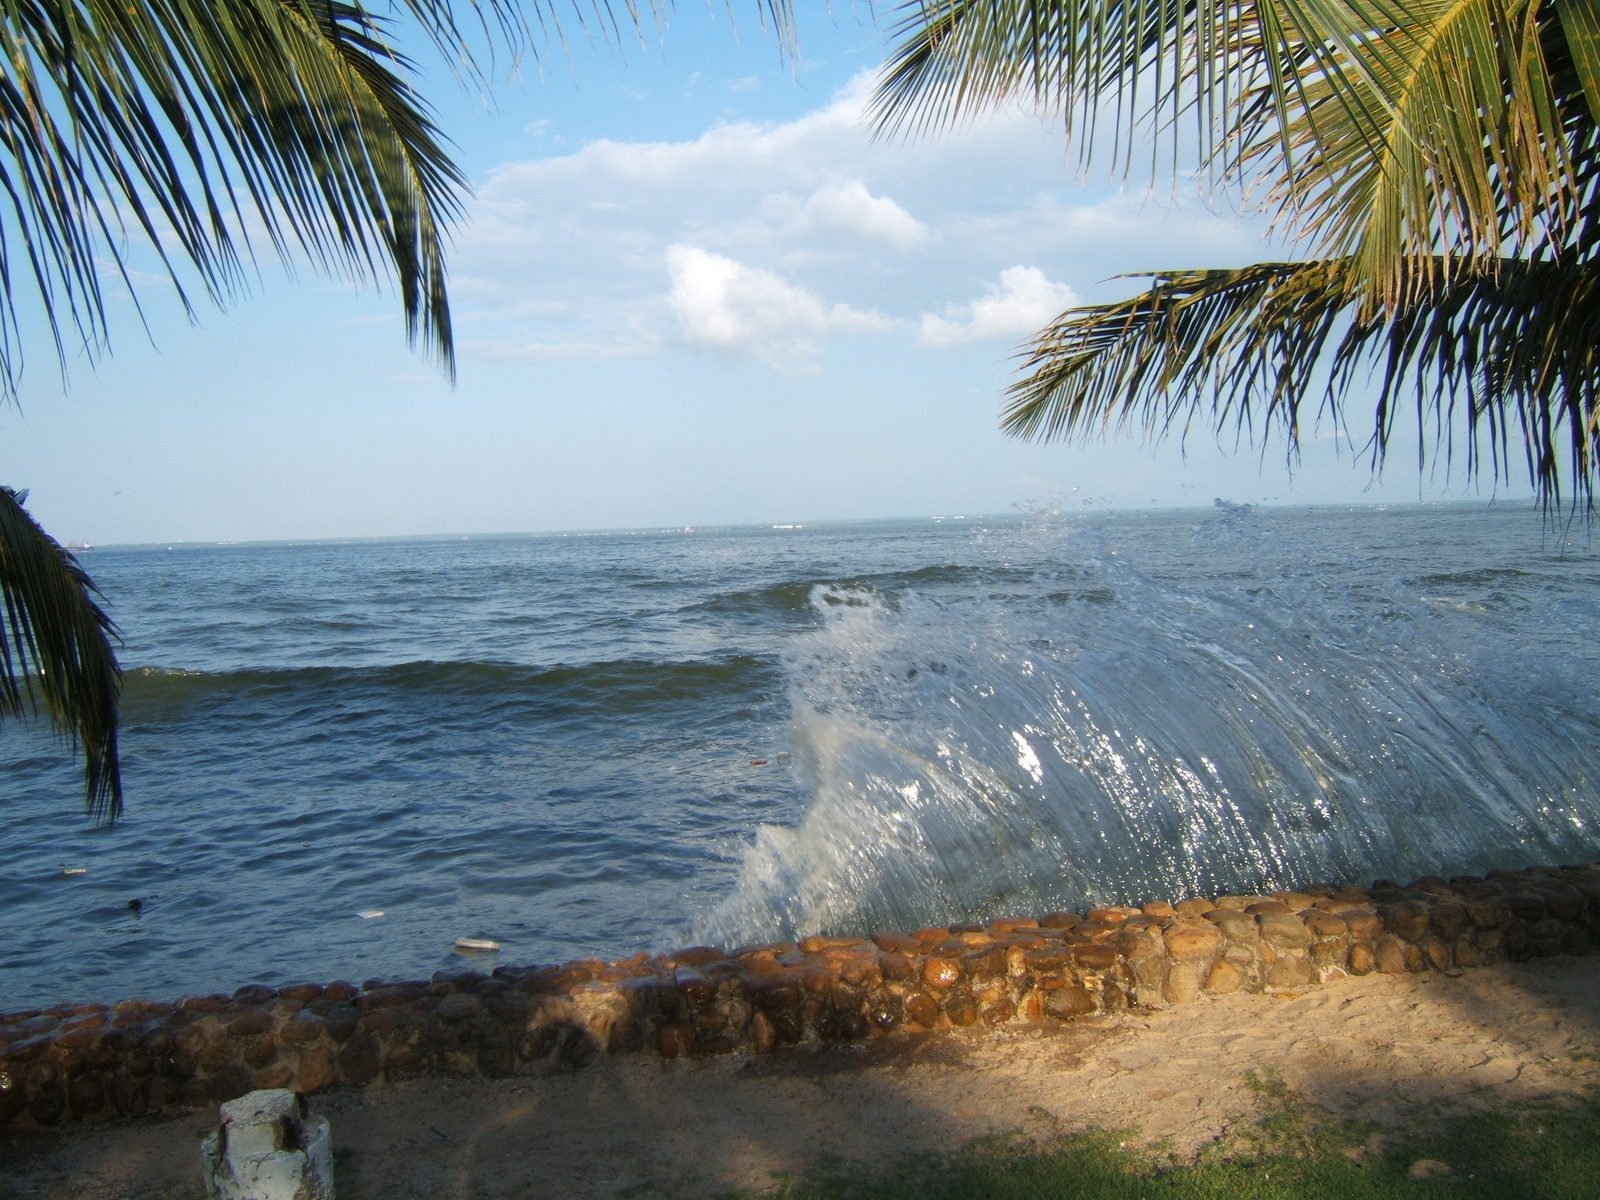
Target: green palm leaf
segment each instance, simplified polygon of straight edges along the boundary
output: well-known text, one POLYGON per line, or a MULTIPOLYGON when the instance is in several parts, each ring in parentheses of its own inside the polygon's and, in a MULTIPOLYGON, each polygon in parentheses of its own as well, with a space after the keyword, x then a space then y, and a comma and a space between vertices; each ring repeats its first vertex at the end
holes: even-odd
POLYGON ((84 752, 86 803, 91 816, 112 821, 121 811, 122 793, 117 747, 117 710, 121 678, 112 644, 117 632, 98 602, 98 592, 75 559, 39 527, 24 509, 25 494, 0 486, 0 720, 32 716, 40 707, 84 752))
POLYGON ((1068 313, 1038 336, 1002 417, 1006 430, 1024 437, 1070 437, 1134 426, 1151 438, 1184 433, 1199 423, 1240 436, 1279 429, 1294 453, 1307 399, 1340 423, 1343 392, 1365 371, 1378 377, 1371 451, 1381 461, 1398 406, 1412 404, 1446 456, 1463 437, 1469 470, 1504 477, 1513 441, 1520 440, 1532 482, 1545 503, 1560 499, 1564 471, 1577 496, 1592 502, 1595 479, 1595 272, 1600 269, 1600 16, 1594 0, 1256 0, 1212 6, 1184 0, 926 0, 904 6, 900 47, 880 75, 875 115, 883 130, 933 129, 1002 102, 1019 100, 1065 115, 1068 132, 1104 124, 1126 171, 1138 139, 1192 119, 1203 159, 1221 185, 1267 181, 1267 202, 1285 231, 1310 244, 1318 260, 1166 274, 1129 301, 1068 313))
POLYGON ((1037 336, 1029 351, 1023 377, 1011 387, 1001 423, 1008 432, 1028 439, 1080 439, 1133 430, 1153 440, 1186 437, 1198 427, 1249 439, 1281 435, 1293 457, 1308 418, 1348 432, 1347 394, 1360 381, 1374 380, 1370 453, 1381 463, 1398 411, 1412 407, 1446 460, 1464 446, 1467 472, 1505 480, 1514 464, 1512 441, 1521 441, 1530 474, 1547 502, 1559 503, 1564 479, 1589 502, 1598 477, 1593 435, 1600 418, 1600 266, 1506 260, 1497 270, 1434 286, 1422 301, 1394 316, 1369 316, 1351 290, 1357 267, 1347 260, 1259 264, 1234 270, 1172 272, 1153 277, 1154 285, 1130 300, 1070 312, 1037 336))

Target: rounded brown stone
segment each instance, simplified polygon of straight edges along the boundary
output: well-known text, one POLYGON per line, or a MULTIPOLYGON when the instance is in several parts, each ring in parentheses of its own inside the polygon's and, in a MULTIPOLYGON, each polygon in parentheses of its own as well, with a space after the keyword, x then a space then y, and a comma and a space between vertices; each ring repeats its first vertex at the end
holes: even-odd
POLYGON ((1266 978, 1267 986, 1275 988, 1289 988, 1304 987, 1312 982, 1311 964, 1307 958, 1296 955, 1284 955, 1268 966, 1266 978))
POLYGON ((1135 963, 1163 953, 1163 940, 1159 930, 1134 926, 1130 921, 1111 939, 1111 945, 1117 954, 1130 963, 1135 963))
POLYGON ((66 1050, 79 1050, 87 1047, 95 1043, 99 1035, 95 1028, 77 1028, 63 1031, 58 1033, 51 1039, 54 1045, 66 1050))
POLYGON ((1336 911, 1336 915, 1345 921, 1351 937, 1363 941, 1374 942, 1384 931, 1382 919, 1374 908, 1364 905, 1341 905, 1336 911))
POLYGON ((234 1007, 230 997, 218 993, 202 996, 186 997, 178 1003, 181 1011, 201 1013, 217 1013, 229 1011, 234 1007))
POLYGON ((853 986, 870 986, 878 982, 882 975, 878 965, 877 954, 867 957, 854 957, 839 963, 839 976, 842 981, 853 986))
POLYGON ((1097 1007, 1094 999, 1085 988, 1074 983, 1063 987, 1051 989, 1044 995, 1043 1004, 1044 1011, 1050 1016, 1060 1020, 1065 1020, 1093 1013, 1097 1007))
POLYGON ((802 1001, 801 977, 796 973, 786 970, 776 974, 758 977, 750 982, 749 993, 752 1003, 769 1012, 789 1011, 799 1007, 802 1001))
POLYGON ((1216 906, 1212 900, 1201 897, 1195 897, 1182 900, 1173 906, 1179 916, 1187 918, 1202 918, 1207 913, 1214 910, 1216 906))
POLYGON ((225 1028, 227 1035, 234 1037, 253 1037, 270 1031, 276 1022, 266 1013, 259 1010, 251 1010, 241 1014, 228 1022, 225 1028))
POLYGON ((1078 914, 1069 912, 1051 912, 1039 917, 1038 924, 1041 929, 1070 929, 1081 923, 1082 919, 1078 914))
POLYGON ((806 1032, 802 1012, 791 1010, 771 1013, 771 1020, 776 1040, 779 1044, 790 1045, 798 1043, 806 1032))
POLYGON ((308 1011, 303 1011, 296 1014, 282 1026, 278 1033, 278 1037, 284 1044, 292 1046, 301 1046, 317 1040, 322 1036, 324 1029, 324 1022, 314 1014, 308 1011))
POLYGON ((1071 949, 1072 960, 1081 967, 1092 970, 1103 970, 1114 966, 1118 960, 1117 949, 1107 942, 1092 942, 1085 944, 1074 945, 1071 949))
POLYGON ((982 1020, 986 1025, 993 1026, 1003 1024, 1011 1020, 1015 1015, 1015 1008, 1009 997, 1003 994, 985 1003, 982 1007, 980 1015, 982 1020))
POLYGON ((1540 889, 1544 897, 1551 916, 1565 922, 1577 921, 1585 915, 1587 904, 1586 897, 1575 888, 1560 883, 1545 886, 1540 889))
POLYGON ((658 1027, 654 1038, 656 1051, 664 1058, 674 1058, 688 1055, 694 1046, 696 1034, 694 1026, 687 1023, 672 1023, 658 1027))
MULTIPOLYGON (((148 1097, 149 1085, 147 1080, 133 1078, 125 1074, 117 1074, 110 1078, 107 1085, 108 1097, 112 1106, 122 1115, 143 1115, 148 1109, 148 1097)), ((0 1117, 0 1124, 5 1123, 0 1117)))
POLYGON ((360 1014, 355 1008, 345 1005, 340 1005, 331 1009, 323 1018, 324 1026, 336 1042, 345 1043, 356 1031, 360 1021, 360 1014))
POLYGON ((1274 899, 1269 899, 1245 906, 1244 910, 1248 915, 1257 916, 1266 914, 1275 915, 1287 915, 1292 914, 1294 910, 1282 902, 1274 899))
POLYGON ((1166 978, 1162 996, 1169 1003, 1177 1004, 1191 1002, 1199 993, 1201 985, 1201 965, 1195 962, 1178 962, 1173 964, 1166 978))
POLYGON ((978 1004, 972 995, 964 990, 955 990, 947 996, 944 1003, 944 1011, 952 1025, 963 1027, 972 1025, 977 1021, 979 1013, 978 1004))
POLYGON ((872 940, 882 951, 903 954, 920 952, 921 944, 916 938, 899 934, 879 934, 873 936, 872 940))
POLYGON ((243 986, 236 990, 232 995, 234 1002, 243 1006, 256 1006, 265 1004, 277 998, 280 993, 275 989, 266 985, 257 983, 243 986))
POLYGON ((1225 959, 1213 963, 1206 980, 1206 990, 1220 994, 1229 994, 1238 990, 1245 982, 1245 976, 1239 968, 1225 959))
POLYGON ((472 995, 461 993, 454 993, 443 998, 435 1011, 440 1020, 453 1024, 468 1021, 482 1014, 483 1010, 482 1002, 472 995))
POLYGON ((87 1073, 72 1079, 68 1086, 69 1112, 74 1119, 81 1120, 92 1118, 107 1108, 107 1092, 104 1080, 97 1073, 87 1073))
POLYGON ((246 1065, 256 1069, 266 1068, 278 1058, 278 1045, 275 1039, 264 1036, 244 1041, 241 1057, 246 1065))
POLYGON ((1348 935, 1349 929, 1347 922, 1342 918, 1330 913, 1308 909, 1301 914, 1307 929, 1319 940, 1342 939, 1348 935))
POLYGON ((1423 940, 1422 947, 1428 966, 1435 970, 1443 971, 1452 969, 1455 964, 1451 944, 1439 937, 1431 934, 1423 940))
POLYGON ((937 1024, 939 1013, 938 1003, 933 997, 924 992, 917 991, 907 994, 903 999, 903 1006, 905 1014, 910 1020, 926 1028, 932 1028, 937 1024))
POLYGON ((1221 946, 1223 934, 1217 924, 1201 921, 1181 921, 1168 928, 1163 935, 1168 953, 1175 962, 1192 962, 1210 959, 1221 946))
POLYGON ((1429 907, 1419 902, 1401 900, 1379 906, 1379 914, 1387 931, 1404 942, 1415 944, 1421 941, 1427 932, 1430 916, 1429 907))
POLYGON ((378 1042, 370 1033, 363 1031, 352 1036, 340 1049, 337 1056, 338 1075, 342 1081, 355 1086, 363 1086, 377 1077, 381 1063, 378 1042))
POLYGON ((997 978, 1006 973, 1007 959, 1005 951, 997 947, 976 951, 962 956, 961 965, 964 974, 973 980, 984 981, 997 978))
POLYGON ((1119 925, 1131 917, 1140 915, 1140 910, 1129 906, 1113 905, 1092 908, 1086 915, 1086 919, 1091 922, 1099 922, 1112 925, 1119 925))
POLYGON ((295 1078, 294 1069, 287 1064, 279 1062, 256 1071, 252 1081, 252 1090, 282 1089, 290 1087, 295 1078))
POLYGON ((307 1093, 314 1093, 332 1086, 336 1078, 336 1064, 333 1051, 326 1046, 314 1046, 303 1049, 300 1053, 295 1067, 294 1084, 295 1089, 307 1093))
POLYGON ((1171 902, 1164 900, 1158 900, 1144 904, 1140 911, 1146 916, 1158 918, 1173 918, 1178 916, 1178 911, 1171 902))
POLYGON ((53 1125, 60 1121, 67 1108, 67 1096, 65 1088, 59 1083, 52 1083, 42 1087, 30 1089, 28 1108, 28 1114, 35 1123, 46 1126, 53 1125))
POLYGON ((776 1030, 770 1018, 764 1012, 756 1011, 752 1017, 750 1027, 750 1046, 757 1053, 766 1053, 776 1045, 776 1030))
POLYGON ((1433 906, 1429 920, 1431 933, 1448 942, 1452 942, 1462 934, 1471 924, 1465 906, 1451 902, 1442 902, 1433 906))
POLYGON ((924 982, 929 986, 939 989, 947 989, 955 985, 962 977, 960 964, 953 959, 941 957, 930 957, 924 962, 921 974, 924 982))
POLYGON ((1454 959, 1457 966, 1464 968, 1483 966, 1486 960, 1484 954, 1477 946, 1473 937, 1469 934, 1465 934, 1458 938, 1453 948, 1454 959))
POLYGON ((1027 929, 1037 929, 1039 925, 1038 919, 1033 917, 1012 917, 1010 918, 1000 918, 990 922, 988 926, 989 930, 997 935, 1013 933, 1018 930, 1027 929))
POLYGON ((891 980, 906 980, 912 977, 915 969, 911 959, 904 953, 897 951, 886 951, 879 956, 879 966, 884 978, 891 980))
POLYGON ((1405 973, 1407 969, 1404 944, 1391 935, 1384 935, 1375 946, 1375 963, 1377 971, 1384 974, 1398 974, 1405 973))
POLYGON ((1262 901, 1265 897, 1253 894, 1247 895, 1225 895, 1215 898, 1215 907, 1219 909, 1242 912, 1250 905, 1262 901))
POLYGON ((1377 966, 1375 951, 1371 945, 1363 942, 1357 942, 1351 946, 1348 958, 1348 967, 1351 974, 1360 976, 1371 973, 1377 966))
POLYGON ((1073 961, 1072 948, 1065 946, 1057 946, 1024 951, 1025 974, 1029 971, 1040 973, 1048 973, 1058 971, 1073 961))
POLYGON ((421 985, 398 984, 381 986, 363 993, 355 999, 355 1005, 361 1012, 372 1012, 409 1005, 422 998, 426 989, 421 985))
POLYGON ((1255 947, 1260 941, 1259 928, 1254 917, 1249 916, 1240 911, 1217 909, 1207 914, 1204 919, 1220 930, 1225 940, 1231 944, 1248 947, 1255 947))
POLYGON ((1281 913, 1261 913, 1256 919, 1262 937, 1279 952, 1305 949, 1312 941, 1312 933, 1300 917, 1285 910, 1281 913))
POLYGON ((1547 904, 1543 895, 1530 891, 1519 891, 1506 896, 1505 900, 1515 918, 1522 921, 1533 922, 1541 919, 1548 915, 1547 904))

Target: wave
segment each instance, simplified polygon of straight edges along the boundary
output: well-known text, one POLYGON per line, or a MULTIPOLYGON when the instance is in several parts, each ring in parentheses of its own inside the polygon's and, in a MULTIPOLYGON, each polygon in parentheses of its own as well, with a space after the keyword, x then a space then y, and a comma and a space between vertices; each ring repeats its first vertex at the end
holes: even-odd
POLYGON ((386 695, 482 700, 511 698, 556 707, 638 709, 677 705, 707 696, 774 686, 781 673, 776 661, 748 654, 719 658, 684 661, 625 659, 550 667, 475 661, 418 661, 370 666, 255 669, 217 672, 148 667, 131 669, 124 675, 123 714, 128 721, 178 719, 194 709, 230 699, 280 704, 291 699, 302 703, 326 696, 386 695))
MULTIPOLYGON (((1197 533, 1195 551, 1256 564, 1246 571, 1211 571, 1203 584, 1146 576, 1092 537, 1068 542, 1067 588, 1042 587, 1032 603, 903 594, 893 606, 868 588, 816 588, 811 599, 820 626, 795 640, 789 656, 794 764, 811 799, 796 826, 763 826, 743 853, 736 887, 698 919, 695 938, 730 943, 817 932, 857 932, 1095 904, 1469 870, 1593 855, 1600 826, 1600 778, 1593 763, 1600 709, 1592 661, 1600 614, 1547 591, 1523 595, 1517 611, 1499 618, 1469 603, 1456 613, 1401 585, 1373 587, 1356 571, 1337 576, 1240 519, 1197 533)), ((1459 573, 1477 585, 1493 573, 1459 573)))

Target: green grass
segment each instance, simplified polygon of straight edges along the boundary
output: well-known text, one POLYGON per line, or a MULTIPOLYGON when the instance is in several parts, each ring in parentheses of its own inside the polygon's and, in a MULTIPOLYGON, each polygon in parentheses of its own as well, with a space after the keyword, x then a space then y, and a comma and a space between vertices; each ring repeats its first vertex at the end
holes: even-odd
POLYGON ((1563 1108, 1522 1105, 1501 1111, 1440 1117, 1422 1115, 1407 1128, 1384 1128, 1334 1117, 1289 1092, 1279 1079, 1253 1079, 1266 1113, 1255 1123, 1203 1152, 1195 1162, 1182 1162, 1156 1148, 1129 1149, 1128 1134, 1104 1131, 1036 1136, 1015 1135, 985 1139, 954 1155, 910 1157, 879 1173, 837 1164, 787 1181, 759 1195, 770 1200, 973 1200, 1069 1200, 1301 1200, 1308 1197, 1363 1200, 1434 1197, 1535 1200, 1591 1200, 1600 1194, 1600 1094, 1563 1108), (1413 1178, 1413 1169, 1425 1159, 1449 1169, 1430 1178, 1413 1178))

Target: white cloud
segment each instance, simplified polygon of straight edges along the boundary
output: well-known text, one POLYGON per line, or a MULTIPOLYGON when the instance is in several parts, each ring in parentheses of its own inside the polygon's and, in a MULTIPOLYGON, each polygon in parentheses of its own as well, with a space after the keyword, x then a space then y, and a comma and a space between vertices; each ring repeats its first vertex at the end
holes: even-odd
POLYGON ((1077 294, 1067 285, 1051 280, 1037 267, 1013 266, 1002 271, 997 282, 988 286, 984 294, 964 303, 947 307, 943 316, 925 312, 920 319, 918 343, 927 346, 944 347, 997 338, 1016 338, 1032 332, 1078 302, 1077 294))
POLYGON ((572 353, 620 344, 666 347, 687 341, 787 366, 815 361, 830 340, 871 329, 901 328, 927 345, 952 345, 1025 335, 1077 298, 1052 279, 1078 280, 1092 301, 1128 293, 1135 285, 1101 282, 1127 271, 1245 262, 1263 256, 1258 227, 1202 208, 1187 193, 1170 203, 1076 182, 1063 161, 1060 128, 1018 112, 999 112, 934 137, 875 139, 864 111, 871 81, 863 75, 818 108, 788 121, 727 121, 680 140, 630 141, 612 138, 499 165, 479 181, 469 222, 460 229, 453 264, 459 293, 474 301, 458 332, 463 343, 571 348, 572 353), (993 279, 997 264, 1036 264, 1008 272, 974 300, 965 281, 993 279), (561 313, 529 314, 528 301, 556 295, 566 302, 561 313))
POLYGON ((830 304, 772 272, 690 245, 676 243, 667 249, 666 260, 672 283, 669 301, 685 339, 693 344, 754 356, 778 367, 807 366, 817 352, 817 338, 827 334, 859 334, 881 332, 893 324, 881 315, 838 303, 830 304))
POLYGON ((874 196, 860 179, 826 185, 816 190, 805 202, 802 212, 811 228, 823 231, 848 233, 885 241, 900 248, 907 248, 925 239, 928 232, 926 226, 893 200, 884 196, 874 196))

